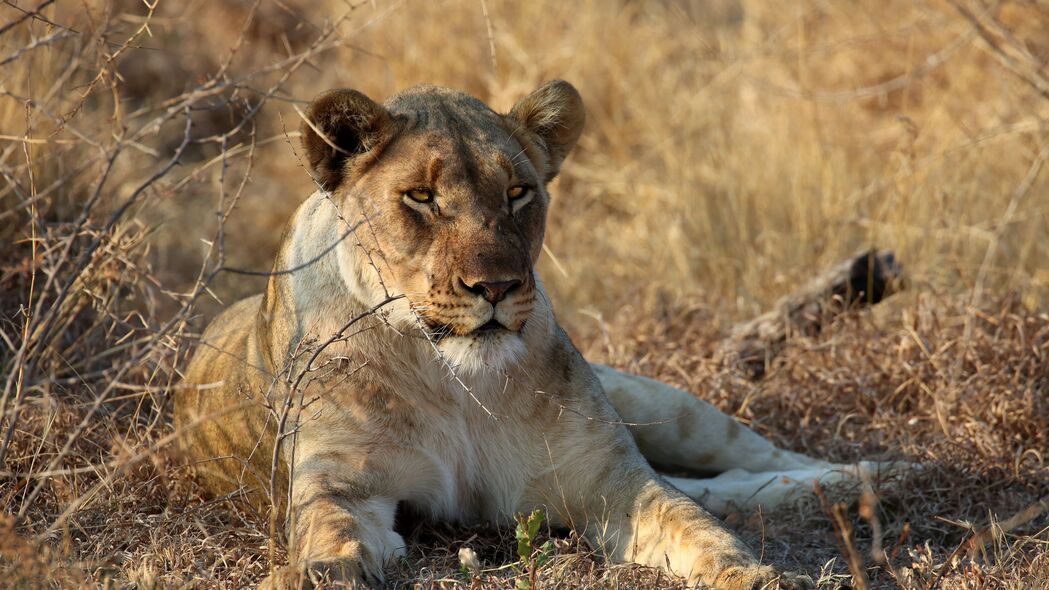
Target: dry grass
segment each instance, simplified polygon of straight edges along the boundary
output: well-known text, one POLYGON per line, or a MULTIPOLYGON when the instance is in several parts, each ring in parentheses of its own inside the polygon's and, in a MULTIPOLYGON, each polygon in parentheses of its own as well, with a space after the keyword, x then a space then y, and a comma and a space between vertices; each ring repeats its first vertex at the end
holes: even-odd
MULTIPOLYGON (((588 105, 589 127, 557 184, 542 272, 563 320, 587 356, 687 387, 789 448, 839 460, 907 457, 928 466, 924 472, 838 514, 853 530, 851 547, 838 544, 833 509, 813 502, 772 514, 741 514, 730 520, 770 561, 819 574, 826 589, 851 579, 845 556, 852 552, 874 588, 1049 588, 1049 520, 1010 519, 1049 494, 1049 239, 1049 174, 1042 169, 1049 152, 1049 10, 1035 2, 742 0, 629 2, 382 2, 330 0, 194 0, 150 5, 130 0, 17 0, 0 5, 0 340, 3 387, 0 409, 0 567, 6 587, 244 587, 268 570, 266 523, 222 500, 203 500, 168 449, 172 438, 168 397, 198 331, 218 308, 261 287, 261 279, 221 271, 224 267, 267 269, 285 218, 311 188, 296 153, 297 106, 330 86, 353 86, 379 98, 421 81, 459 87, 501 109, 548 77, 564 77, 579 87, 588 105), (818 269, 870 245, 895 248, 908 270, 912 289, 873 310, 847 316, 814 339, 795 338, 766 379, 754 384, 720 368, 708 357, 727 324, 763 309, 818 269)), ((390 573, 396 585, 513 587, 512 569, 489 571, 476 581, 458 572, 458 547, 470 545, 492 569, 515 560, 509 532, 408 525, 415 549, 390 573)), ((556 557, 537 574, 544 587, 680 587, 656 571, 605 565, 571 537, 558 538, 556 557)))

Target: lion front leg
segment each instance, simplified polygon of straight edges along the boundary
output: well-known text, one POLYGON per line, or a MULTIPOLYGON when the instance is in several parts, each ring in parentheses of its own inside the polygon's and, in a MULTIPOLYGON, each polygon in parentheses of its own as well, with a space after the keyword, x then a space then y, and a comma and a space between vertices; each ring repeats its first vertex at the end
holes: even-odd
POLYGON ((810 588, 809 578, 781 572, 770 566, 761 564, 747 546, 715 517, 662 479, 647 465, 623 426, 604 424, 588 428, 569 424, 551 456, 561 458, 538 485, 555 518, 583 534, 612 561, 637 563, 665 569, 688 580, 690 584, 702 583, 720 590, 751 590, 761 588, 810 588), (589 429, 584 438, 574 434, 589 429))
POLYGON ((642 482, 633 498, 624 498, 630 503, 631 511, 625 514, 620 529, 628 542, 625 555, 629 560, 653 566, 669 566, 672 572, 686 578, 690 584, 701 583, 723 590, 754 590, 766 588, 800 589, 813 587, 808 577, 780 571, 771 566, 760 564, 749 549, 719 521, 692 501, 660 480, 653 478, 642 482))
POLYGON ((690 499, 664 482, 655 474, 640 467, 636 469, 615 469, 608 471, 608 479, 598 487, 603 493, 593 496, 586 502, 585 533, 611 560, 618 562, 633 562, 654 567, 662 567, 694 584, 701 583, 719 590, 755 590, 761 588, 803 589, 812 587, 810 578, 780 571, 771 566, 760 564, 750 549, 718 520, 690 499))
POLYGON ((353 481, 336 479, 339 471, 325 469, 324 464, 345 468, 346 461, 328 459, 320 461, 306 460, 293 482, 292 519, 289 528, 289 565, 278 570, 259 587, 274 590, 306 588, 332 583, 351 588, 382 588, 384 580, 383 567, 392 559, 405 553, 405 541, 393 530, 397 501, 390 498, 371 496, 364 492, 369 487, 357 473, 353 481))

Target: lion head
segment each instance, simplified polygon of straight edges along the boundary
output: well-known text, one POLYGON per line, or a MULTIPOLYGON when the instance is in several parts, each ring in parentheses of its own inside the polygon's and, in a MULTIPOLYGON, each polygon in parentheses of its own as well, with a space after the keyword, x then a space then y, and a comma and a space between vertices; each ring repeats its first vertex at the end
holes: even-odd
POLYGON ((457 91, 431 86, 416 87, 394 96, 381 105, 355 90, 332 90, 317 97, 308 109, 303 127, 303 145, 317 184, 330 195, 355 235, 345 247, 354 250, 342 274, 352 293, 371 305, 392 294, 405 294, 410 305, 393 320, 406 328, 421 326, 457 365, 484 357, 488 366, 522 346, 521 333, 536 308, 539 289, 534 268, 542 248, 549 198, 547 187, 582 132, 585 115, 580 95, 570 83, 550 81, 517 103, 508 114, 499 114, 480 101, 457 91))

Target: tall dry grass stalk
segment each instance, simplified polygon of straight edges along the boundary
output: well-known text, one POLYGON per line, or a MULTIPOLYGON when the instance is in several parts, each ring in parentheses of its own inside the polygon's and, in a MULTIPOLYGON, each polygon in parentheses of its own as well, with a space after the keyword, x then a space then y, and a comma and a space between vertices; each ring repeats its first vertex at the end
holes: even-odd
MULTIPOLYGON (((349 85, 379 99, 418 82, 458 87, 502 109, 547 78, 564 77, 580 88, 589 110, 588 129, 557 184, 541 272, 569 329, 599 358, 688 386, 787 446, 851 460, 863 453, 897 453, 941 465, 928 486, 908 490, 884 526, 900 540, 893 562, 911 573, 873 575, 872 587, 1032 587, 1047 580, 1044 521, 995 536, 969 561, 952 562, 953 549, 970 534, 1031 506, 1046 493, 1047 390, 1045 305, 1049 300, 1049 174, 1042 169, 1049 154, 1049 9, 1037 2, 948 0, 779 3, 765 0, 568 2, 303 0, 14 0, 0 5, 0 189, 0 496, 5 514, 0 533, 0 567, 15 584, 71 586, 111 583, 132 587, 245 586, 266 571, 267 526, 220 500, 200 501, 184 469, 171 458, 168 398, 205 319, 265 281, 225 269, 267 270, 285 219, 312 186, 297 154, 298 109, 322 89, 349 85), (768 383, 752 386, 703 363, 721 324, 759 311, 826 265, 869 246, 893 247, 907 266, 913 296, 816 341, 797 341, 768 383), (901 537, 904 519, 920 533, 901 537)), ((543 581, 583 587, 619 582, 654 587, 674 584, 648 571, 596 567, 592 557, 568 542, 543 581)), ((455 564, 445 531, 432 532, 398 578, 436 583, 455 564)), ((775 558, 817 569, 834 556, 833 545, 795 537, 791 551, 769 549, 775 558)), ((785 535, 802 525, 832 531, 830 517, 812 510, 779 521, 785 535)), ((479 531, 490 561, 501 558, 500 539, 479 531)), ((824 578, 829 585, 846 571, 840 557, 824 578)))

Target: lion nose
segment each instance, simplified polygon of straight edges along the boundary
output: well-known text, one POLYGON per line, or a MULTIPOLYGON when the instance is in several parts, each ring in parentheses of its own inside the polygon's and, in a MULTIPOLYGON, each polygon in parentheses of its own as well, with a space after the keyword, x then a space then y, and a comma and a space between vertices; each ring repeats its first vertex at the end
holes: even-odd
POLYGON ((522 281, 515 279, 507 281, 481 281, 470 285, 463 282, 463 286, 469 291, 475 294, 480 295, 494 306, 505 298, 508 293, 522 284, 522 281))

